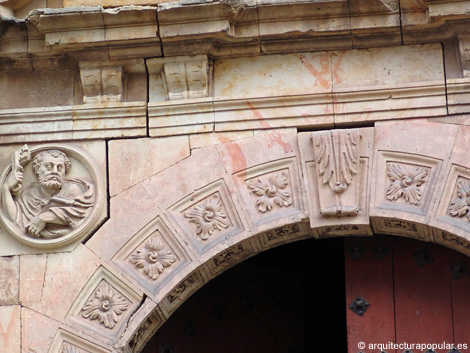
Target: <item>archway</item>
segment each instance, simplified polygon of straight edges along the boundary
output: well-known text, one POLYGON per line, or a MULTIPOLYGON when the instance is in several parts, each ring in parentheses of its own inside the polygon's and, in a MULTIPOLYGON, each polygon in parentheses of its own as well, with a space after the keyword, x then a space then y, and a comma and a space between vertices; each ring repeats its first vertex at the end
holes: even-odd
MULTIPOLYGON (((389 234, 406 236, 451 247, 467 255, 470 250, 468 214, 465 191, 470 179, 470 173, 465 142, 470 136, 468 127, 420 120, 409 120, 400 122, 382 122, 371 128, 298 133, 284 130, 270 130, 250 138, 194 150, 191 156, 114 196, 110 202, 110 219, 86 242, 77 246, 73 251, 42 260, 46 268, 39 297, 31 299, 23 310, 23 347, 49 347, 48 352, 55 353, 70 347, 87 352, 140 351, 143 345, 187 298, 210 280, 241 261, 270 248, 300 239, 360 235, 389 234), (337 180, 326 177, 318 153, 328 150, 330 170, 344 170, 344 163, 355 164, 337 180), (39 339, 35 332, 39 324, 44 330, 39 339), (432 149, 423 142, 434 136, 432 149), (349 153, 348 161, 340 153, 349 153), (69 296, 60 295, 65 289, 69 296)), ((34 274, 33 263, 24 262, 25 280, 34 274)))
POLYGON ((339 238, 318 241, 304 240, 275 248, 257 255, 236 266, 210 282, 177 310, 146 346, 143 353, 168 352, 310 352, 334 348, 338 352, 374 352, 398 350, 448 352, 454 348, 460 351, 467 349, 470 337, 467 330, 468 294, 470 287, 467 257, 448 248, 403 237, 376 236, 339 238), (366 305, 358 304, 357 296, 366 301, 366 305))

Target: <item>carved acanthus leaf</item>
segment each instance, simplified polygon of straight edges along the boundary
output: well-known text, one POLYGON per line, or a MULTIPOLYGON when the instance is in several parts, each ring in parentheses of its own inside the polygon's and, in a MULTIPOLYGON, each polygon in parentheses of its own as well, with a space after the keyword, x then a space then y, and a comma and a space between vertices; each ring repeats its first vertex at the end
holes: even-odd
POLYGON ((469 221, 470 221, 470 180, 460 180, 457 185, 457 198, 452 200, 449 208, 449 212, 451 216, 457 217, 461 217, 466 216, 469 221))
POLYGON ((291 206, 292 202, 290 193, 284 190, 288 184, 288 178, 285 172, 279 172, 274 175, 269 177, 267 181, 265 179, 259 178, 255 181, 251 182, 249 186, 254 194, 260 196, 256 203, 260 212, 264 213, 271 210, 275 204, 281 207, 291 206))
POLYGON ((159 275, 163 272, 165 268, 169 266, 177 260, 176 256, 172 254, 171 250, 165 248, 165 244, 161 236, 155 234, 146 242, 144 246, 136 251, 130 258, 130 262, 139 268, 143 269, 143 271, 150 279, 154 280, 158 279, 159 275))
POLYGON ((405 201, 413 205, 419 205, 421 199, 422 193, 420 186, 425 182, 428 175, 428 169, 420 166, 407 166, 396 163, 389 163, 387 167, 387 175, 391 181, 392 181, 387 190, 386 198, 391 201, 396 200, 403 196, 405 201))
POLYGON ((195 206, 192 210, 185 212, 184 216, 197 225, 196 233, 202 240, 206 240, 213 234, 215 230, 222 231, 222 229, 227 229, 230 225, 227 214, 223 210, 223 206, 218 194, 214 194, 208 198, 200 205, 195 206))
POLYGON ((317 164, 317 170, 322 179, 323 184, 329 184, 330 188, 336 193, 342 193, 352 182, 353 176, 357 174, 358 150, 358 144, 360 136, 358 131, 353 130, 345 132, 329 131, 316 133, 312 136, 315 148, 315 157, 317 164))
POLYGON ((87 319, 92 320, 98 320, 101 324, 110 329, 114 328, 118 321, 121 314, 128 309, 130 302, 107 283, 103 281, 96 289, 91 298, 86 303, 82 309, 82 316, 87 319))

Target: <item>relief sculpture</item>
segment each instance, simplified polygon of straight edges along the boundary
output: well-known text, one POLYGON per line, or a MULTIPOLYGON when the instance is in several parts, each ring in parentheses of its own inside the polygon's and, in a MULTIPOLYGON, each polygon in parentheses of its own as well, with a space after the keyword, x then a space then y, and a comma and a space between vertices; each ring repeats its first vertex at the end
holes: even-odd
POLYGON ((419 166, 408 166, 395 163, 389 163, 387 166, 387 175, 391 182, 388 187, 386 196, 387 200, 394 201, 402 197, 403 197, 406 202, 415 205, 419 205, 420 203, 422 194, 421 185, 425 183, 429 172, 427 168, 419 166))
POLYGON ((1 193, 2 214, 21 232, 20 236, 32 239, 45 240, 57 239, 66 236, 83 223, 96 203, 95 184, 83 178, 66 178, 72 168, 72 161, 65 152, 58 149, 45 149, 35 153, 31 153, 27 145, 12 155, 11 171, 5 177, 1 193), (30 168, 29 177, 25 180, 26 168, 30 168))
POLYGON ((457 187, 457 197, 451 201, 449 208, 449 212, 451 216, 456 217, 465 217, 470 221, 470 181, 463 179, 458 182, 457 187))
POLYGON ((355 177, 359 171, 359 151, 361 136, 359 130, 355 129, 349 130, 339 130, 325 131, 313 133, 313 141, 317 174, 320 195, 321 213, 323 217, 346 216, 355 216, 359 211, 357 188, 355 177), (326 186, 330 191, 326 190, 326 186))
POLYGON ((279 172, 266 179, 260 178, 248 184, 253 193, 260 197, 256 200, 256 203, 260 212, 265 213, 273 208, 274 204, 280 207, 286 207, 292 204, 291 196, 289 192, 285 190, 289 183, 288 177, 286 172, 279 172))

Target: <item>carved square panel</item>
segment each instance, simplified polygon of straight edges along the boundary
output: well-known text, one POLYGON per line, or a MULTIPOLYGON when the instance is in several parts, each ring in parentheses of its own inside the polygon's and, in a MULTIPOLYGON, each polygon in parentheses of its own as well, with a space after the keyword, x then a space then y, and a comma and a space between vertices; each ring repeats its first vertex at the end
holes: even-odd
POLYGON ((203 273, 202 269, 198 269, 186 277, 173 288, 162 301, 160 301, 159 305, 166 316, 170 315, 187 299, 207 282, 205 278, 205 274, 203 273))
POLYGON ((243 231, 243 226, 224 180, 219 180, 191 194, 169 208, 168 210, 174 221, 178 224, 186 238, 195 249, 200 256, 219 243, 243 231))
POLYGON ((444 187, 442 195, 436 215, 436 221, 446 223, 446 224, 468 232, 470 231, 470 170, 460 166, 452 165, 444 187))
POLYGON ((260 244, 263 249, 267 249, 286 243, 299 240, 308 238, 313 237, 313 233, 310 228, 308 223, 295 223, 273 229, 265 232, 259 235, 260 244))
POLYGON ((248 213, 255 226, 285 217, 289 217, 304 212, 301 188, 298 179, 298 170, 295 158, 289 158, 261 165, 239 172, 234 175, 238 185, 244 185, 239 188, 241 198, 244 202, 245 209, 248 213))
POLYGON ((375 204, 377 208, 400 211, 425 216, 429 210, 434 188, 427 186, 436 184, 442 161, 436 159, 412 154, 383 151, 378 153, 375 180, 375 204))
POLYGON ((111 339, 116 339, 125 327, 128 318, 139 304, 141 295, 125 284, 108 270, 101 266, 92 276, 77 297, 71 307, 66 317, 70 321, 91 332, 98 332, 102 336, 111 339))
POLYGON ((56 334, 48 352, 51 353, 110 353, 110 351, 102 346, 91 341, 75 335, 69 332, 59 328, 56 334))
POLYGON ((374 233, 380 234, 393 235, 398 235, 417 239, 425 241, 430 241, 430 232, 427 226, 417 223, 404 220, 395 219, 391 218, 379 218, 373 217, 371 219, 371 223, 374 233))
POLYGON ((181 245, 181 241, 163 220, 160 216, 153 220, 142 229, 135 235, 118 251, 113 260, 119 267, 129 275, 148 292, 155 296, 162 287, 166 284, 191 261, 187 253, 181 245))

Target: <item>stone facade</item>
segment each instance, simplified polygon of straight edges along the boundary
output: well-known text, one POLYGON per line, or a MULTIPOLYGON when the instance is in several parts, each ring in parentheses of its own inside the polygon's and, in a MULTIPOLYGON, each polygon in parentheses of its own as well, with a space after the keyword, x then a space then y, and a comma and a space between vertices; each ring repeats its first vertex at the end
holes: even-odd
POLYGON ((470 98, 470 2, 453 0, 325 0, 190 1, 0 0, 0 180, 2 184, 0 218, 0 346, 8 353, 84 353, 139 352, 151 336, 189 296, 214 277, 243 260, 269 248, 300 239, 358 235, 391 234, 435 242, 470 256, 470 161, 468 157, 470 98))

